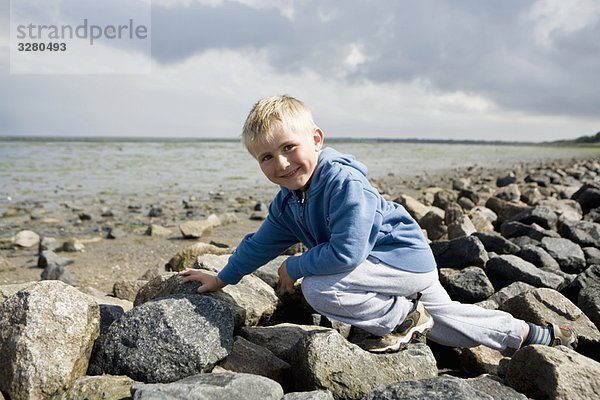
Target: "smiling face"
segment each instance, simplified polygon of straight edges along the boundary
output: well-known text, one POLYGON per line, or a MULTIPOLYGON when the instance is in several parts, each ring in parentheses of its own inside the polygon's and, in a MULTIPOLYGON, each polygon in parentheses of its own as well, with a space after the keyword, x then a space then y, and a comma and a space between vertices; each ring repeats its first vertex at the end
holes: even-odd
POLYGON ((303 190, 311 178, 315 170, 323 141, 323 132, 317 128, 308 133, 296 133, 281 127, 275 127, 269 141, 259 140, 254 144, 252 152, 258 162, 263 173, 271 182, 291 190, 303 190))

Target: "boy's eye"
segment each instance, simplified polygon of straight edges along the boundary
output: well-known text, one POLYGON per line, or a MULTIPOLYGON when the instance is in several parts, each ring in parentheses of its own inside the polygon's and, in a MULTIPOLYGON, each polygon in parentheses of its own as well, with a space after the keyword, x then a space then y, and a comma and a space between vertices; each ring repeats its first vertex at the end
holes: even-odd
POLYGON ((273 157, 270 155, 266 155, 261 158, 261 162, 264 162, 269 160, 273 157))
POLYGON ((289 151, 293 149, 294 147, 294 145, 290 144, 285 146, 284 147, 284 151, 289 151))

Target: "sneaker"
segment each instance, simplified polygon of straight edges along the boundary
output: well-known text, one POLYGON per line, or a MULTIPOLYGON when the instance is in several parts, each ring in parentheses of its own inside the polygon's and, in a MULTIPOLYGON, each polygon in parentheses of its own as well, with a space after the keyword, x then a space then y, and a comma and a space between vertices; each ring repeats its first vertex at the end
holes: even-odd
POLYGON ((412 309, 403 322, 394 329, 391 333, 384 336, 370 336, 361 343, 361 347, 365 350, 375 353, 386 353, 395 352, 406 348, 411 341, 419 338, 427 333, 433 326, 433 319, 420 302, 421 293, 419 293, 412 309))
POLYGON ((577 345, 577 336, 574 330, 564 326, 560 326, 549 322, 546 322, 551 329, 552 339, 550 346, 556 346, 563 345, 568 347, 572 349, 575 349, 577 345))

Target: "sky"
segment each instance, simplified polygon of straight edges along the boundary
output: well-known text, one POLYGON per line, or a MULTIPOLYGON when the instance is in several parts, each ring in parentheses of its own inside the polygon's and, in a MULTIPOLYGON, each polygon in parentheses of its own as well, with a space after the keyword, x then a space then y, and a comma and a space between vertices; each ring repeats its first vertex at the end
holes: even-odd
MULTIPOLYGON (((327 137, 528 141, 571 139, 600 132, 600 94, 597 88, 600 74, 600 0, 424 0, 418 1, 374 0, 151 0, 150 48, 110 49, 100 43, 94 51, 119 52, 121 66, 148 65, 144 73, 87 73, 35 74, 11 73, 11 17, 9 0, 0 0, 0 136, 108 136, 238 138, 246 115, 258 98, 286 93, 302 100, 311 108, 315 120, 327 137)), ((89 11, 90 19, 112 22, 123 11, 122 0, 97 0, 103 6, 89 11)), ((57 0, 66 11, 68 0, 57 0)), ((46 0, 37 0, 41 10, 46 0)))

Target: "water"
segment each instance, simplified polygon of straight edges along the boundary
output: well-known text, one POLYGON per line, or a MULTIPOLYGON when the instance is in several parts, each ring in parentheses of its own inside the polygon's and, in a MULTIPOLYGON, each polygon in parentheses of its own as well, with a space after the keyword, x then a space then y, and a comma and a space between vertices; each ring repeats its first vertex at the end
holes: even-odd
MULTIPOLYGON (((26 200, 48 201, 69 198, 137 198, 142 203, 148 196, 159 199, 185 198, 191 196, 202 198, 215 191, 261 193, 271 197, 277 190, 261 173, 256 163, 239 142, 221 141, 142 141, 122 142, 100 141, 0 141, 0 204, 26 200)), ((494 167, 544 159, 563 158, 599 153, 597 149, 524 146, 457 144, 432 144, 393 142, 336 142, 331 145, 342 152, 353 154, 369 168, 371 178, 392 174, 408 177, 460 167, 479 166, 494 167)))

